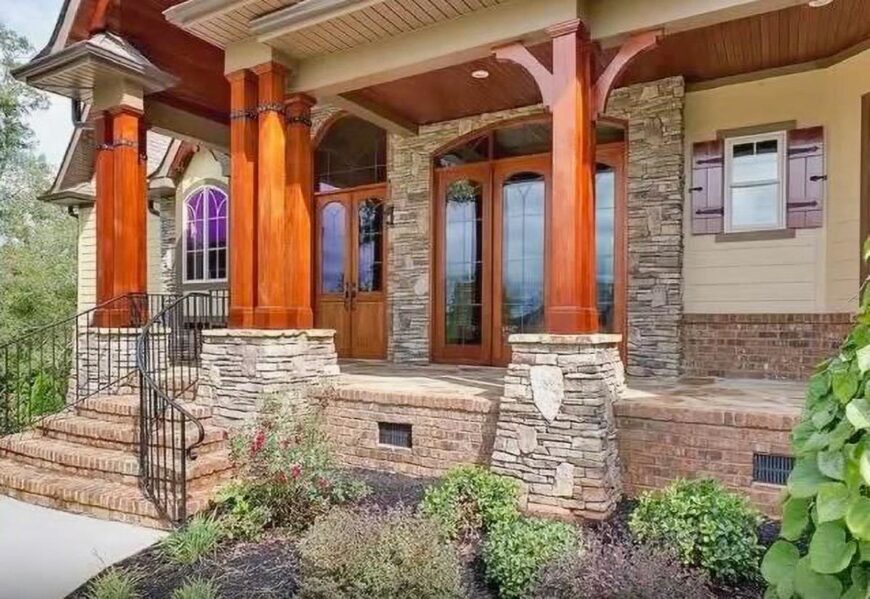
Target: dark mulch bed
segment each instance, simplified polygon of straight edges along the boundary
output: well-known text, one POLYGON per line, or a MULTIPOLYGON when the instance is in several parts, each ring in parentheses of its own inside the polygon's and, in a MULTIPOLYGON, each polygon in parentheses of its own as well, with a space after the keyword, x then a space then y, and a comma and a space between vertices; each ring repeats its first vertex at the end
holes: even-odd
MULTIPOLYGON (((294 539, 276 533, 256 543, 232 543, 223 545, 217 554, 191 566, 180 566, 167 562, 155 546, 120 562, 119 568, 141 574, 139 589, 142 599, 166 599, 191 576, 198 576, 212 580, 220 587, 222 597, 237 599, 293 598, 298 588, 298 560, 294 539)), ((416 506, 422 499, 426 488, 433 483, 433 479, 422 479, 365 470, 355 470, 353 474, 371 486, 372 493, 359 504, 370 509, 388 509, 401 506, 416 506)), ((494 599, 498 596, 484 583, 483 566, 477 547, 469 547, 464 552, 465 571, 464 576, 469 599, 494 599)), ((611 519, 601 523, 589 522, 585 527, 614 541, 630 539, 628 521, 634 502, 625 500, 611 519)), ((712 590, 720 599, 760 599, 764 593, 764 583, 751 581, 738 585, 716 584, 712 590)), ((779 530, 778 522, 767 521, 758 529, 761 542, 766 548, 776 540, 779 530)), ((87 583, 70 595, 67 599, 84 599, 87 583)))

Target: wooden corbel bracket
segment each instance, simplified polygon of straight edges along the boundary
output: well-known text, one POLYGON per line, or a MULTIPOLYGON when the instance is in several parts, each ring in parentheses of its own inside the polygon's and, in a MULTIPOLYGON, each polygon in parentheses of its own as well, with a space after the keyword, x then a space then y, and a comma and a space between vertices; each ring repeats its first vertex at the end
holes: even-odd
MULTIPOLYGON (((656 46, 662 34, 660 30, 635 34, 625 41, 617 54, 608 65, 593 86, 592 95, 594 104, 593 113, 596 119, 604 112, 609 95, 615 83, 636 56, 656 46)), ((515 43, 493 49, 496 60, 512 62, 521 66, 533 77, 540 91, 543 104, 551 111, 553 104, 554 85, 552 73, 522 43, 515 43)))

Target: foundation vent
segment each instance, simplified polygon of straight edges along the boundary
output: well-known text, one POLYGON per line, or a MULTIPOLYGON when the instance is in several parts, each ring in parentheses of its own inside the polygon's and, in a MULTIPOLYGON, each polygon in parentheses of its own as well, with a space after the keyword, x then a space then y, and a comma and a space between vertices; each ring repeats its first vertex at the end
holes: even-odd
POLYGON ((404 448, 412 448, 412 424, 400 423, 378 422, 379 444, 404 448))
POLYGON ((782 455, 754 453, 753 456, 753 481, 763 483, 784 486, 793 467, 795 462, 793 457, 782 455))

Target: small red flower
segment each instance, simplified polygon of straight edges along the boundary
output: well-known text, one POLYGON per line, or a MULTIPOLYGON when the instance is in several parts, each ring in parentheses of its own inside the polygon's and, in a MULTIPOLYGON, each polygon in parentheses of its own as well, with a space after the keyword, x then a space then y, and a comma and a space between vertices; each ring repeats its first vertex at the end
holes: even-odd
POLYGON ((291 469, 291 475, 294 480, 296 480, 300 478, 301 474, 301 467, 299 464, 295 464, 291 469))
POLYGON ((328 489, 329 487, 329 481, 322 477, 318 477, 316 481, 316 486, 317 486, 319 490, 324 491, 328 489))
POLYGON ((264 430, 259 430, 255 436, 251 443, 250 450, 251 455, 253 456, 260 452, 265 444, 266 438, 266 434, 264 430))

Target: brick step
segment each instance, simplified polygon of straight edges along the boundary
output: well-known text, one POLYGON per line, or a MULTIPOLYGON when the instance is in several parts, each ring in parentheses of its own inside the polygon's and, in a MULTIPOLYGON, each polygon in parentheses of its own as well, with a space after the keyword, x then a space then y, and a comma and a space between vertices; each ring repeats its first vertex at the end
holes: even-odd
MULTIPOLYGON (((75 415, 59 415, 47 419, 38 426, 46 437, 102 449, 113 449, 132 453, 138 451, 139 433, 138 424, 123 424, 75 415)), ((211 451, 218 451, 226 446, 227 433, 225 429, 206 424, 204 441, 197 449, 198 454, 203 455, 211 451)), ((197 439, 198 431, 194 423, 189 423, 185 429, 186 444, 191 444, 197 439)), ((180 433, 176 433, 176 445, 181 445, 180 433)), ((162 435, 158 434, 155 441, 162 442, 162 435)))
MULTIPOLYGON (((139 462, 136 455, 120 450, 97 448, 43 436, 33 432, 27 432, 0 438, 0 456, 5 456, 20 462, 43 469, 84 476, 136 486, 139 482, 139 462)), ((217 479, 231 468, 227 449, 208 453, 188 462, 187 480, 208 484, 213 479, 217 479)))
MULTIPOLYGON (((102 395, 87 399, 76 406, 76 414, 90 418, 121 423, 136 423, 140 412, 140 399, 138 395, 102 395)), ((196 418, 205 424, 212 417, 212 411, 210 407, 189 402, 182 402, 182 406, 196 418)))
MULTIPOLYGON (((162 517, 156 507, 138 487, 80 476, 67 475, 34 467, 5 458, 0 458, 0 493, 33 504, 70 512, 84 514, 103 519, 119 521, 155 528, 169 529, 171 524, 162 517)), ((214 488, 207 488, 188 493, 188 513, 193 514, 206 508, 213 493, 214 488)))

